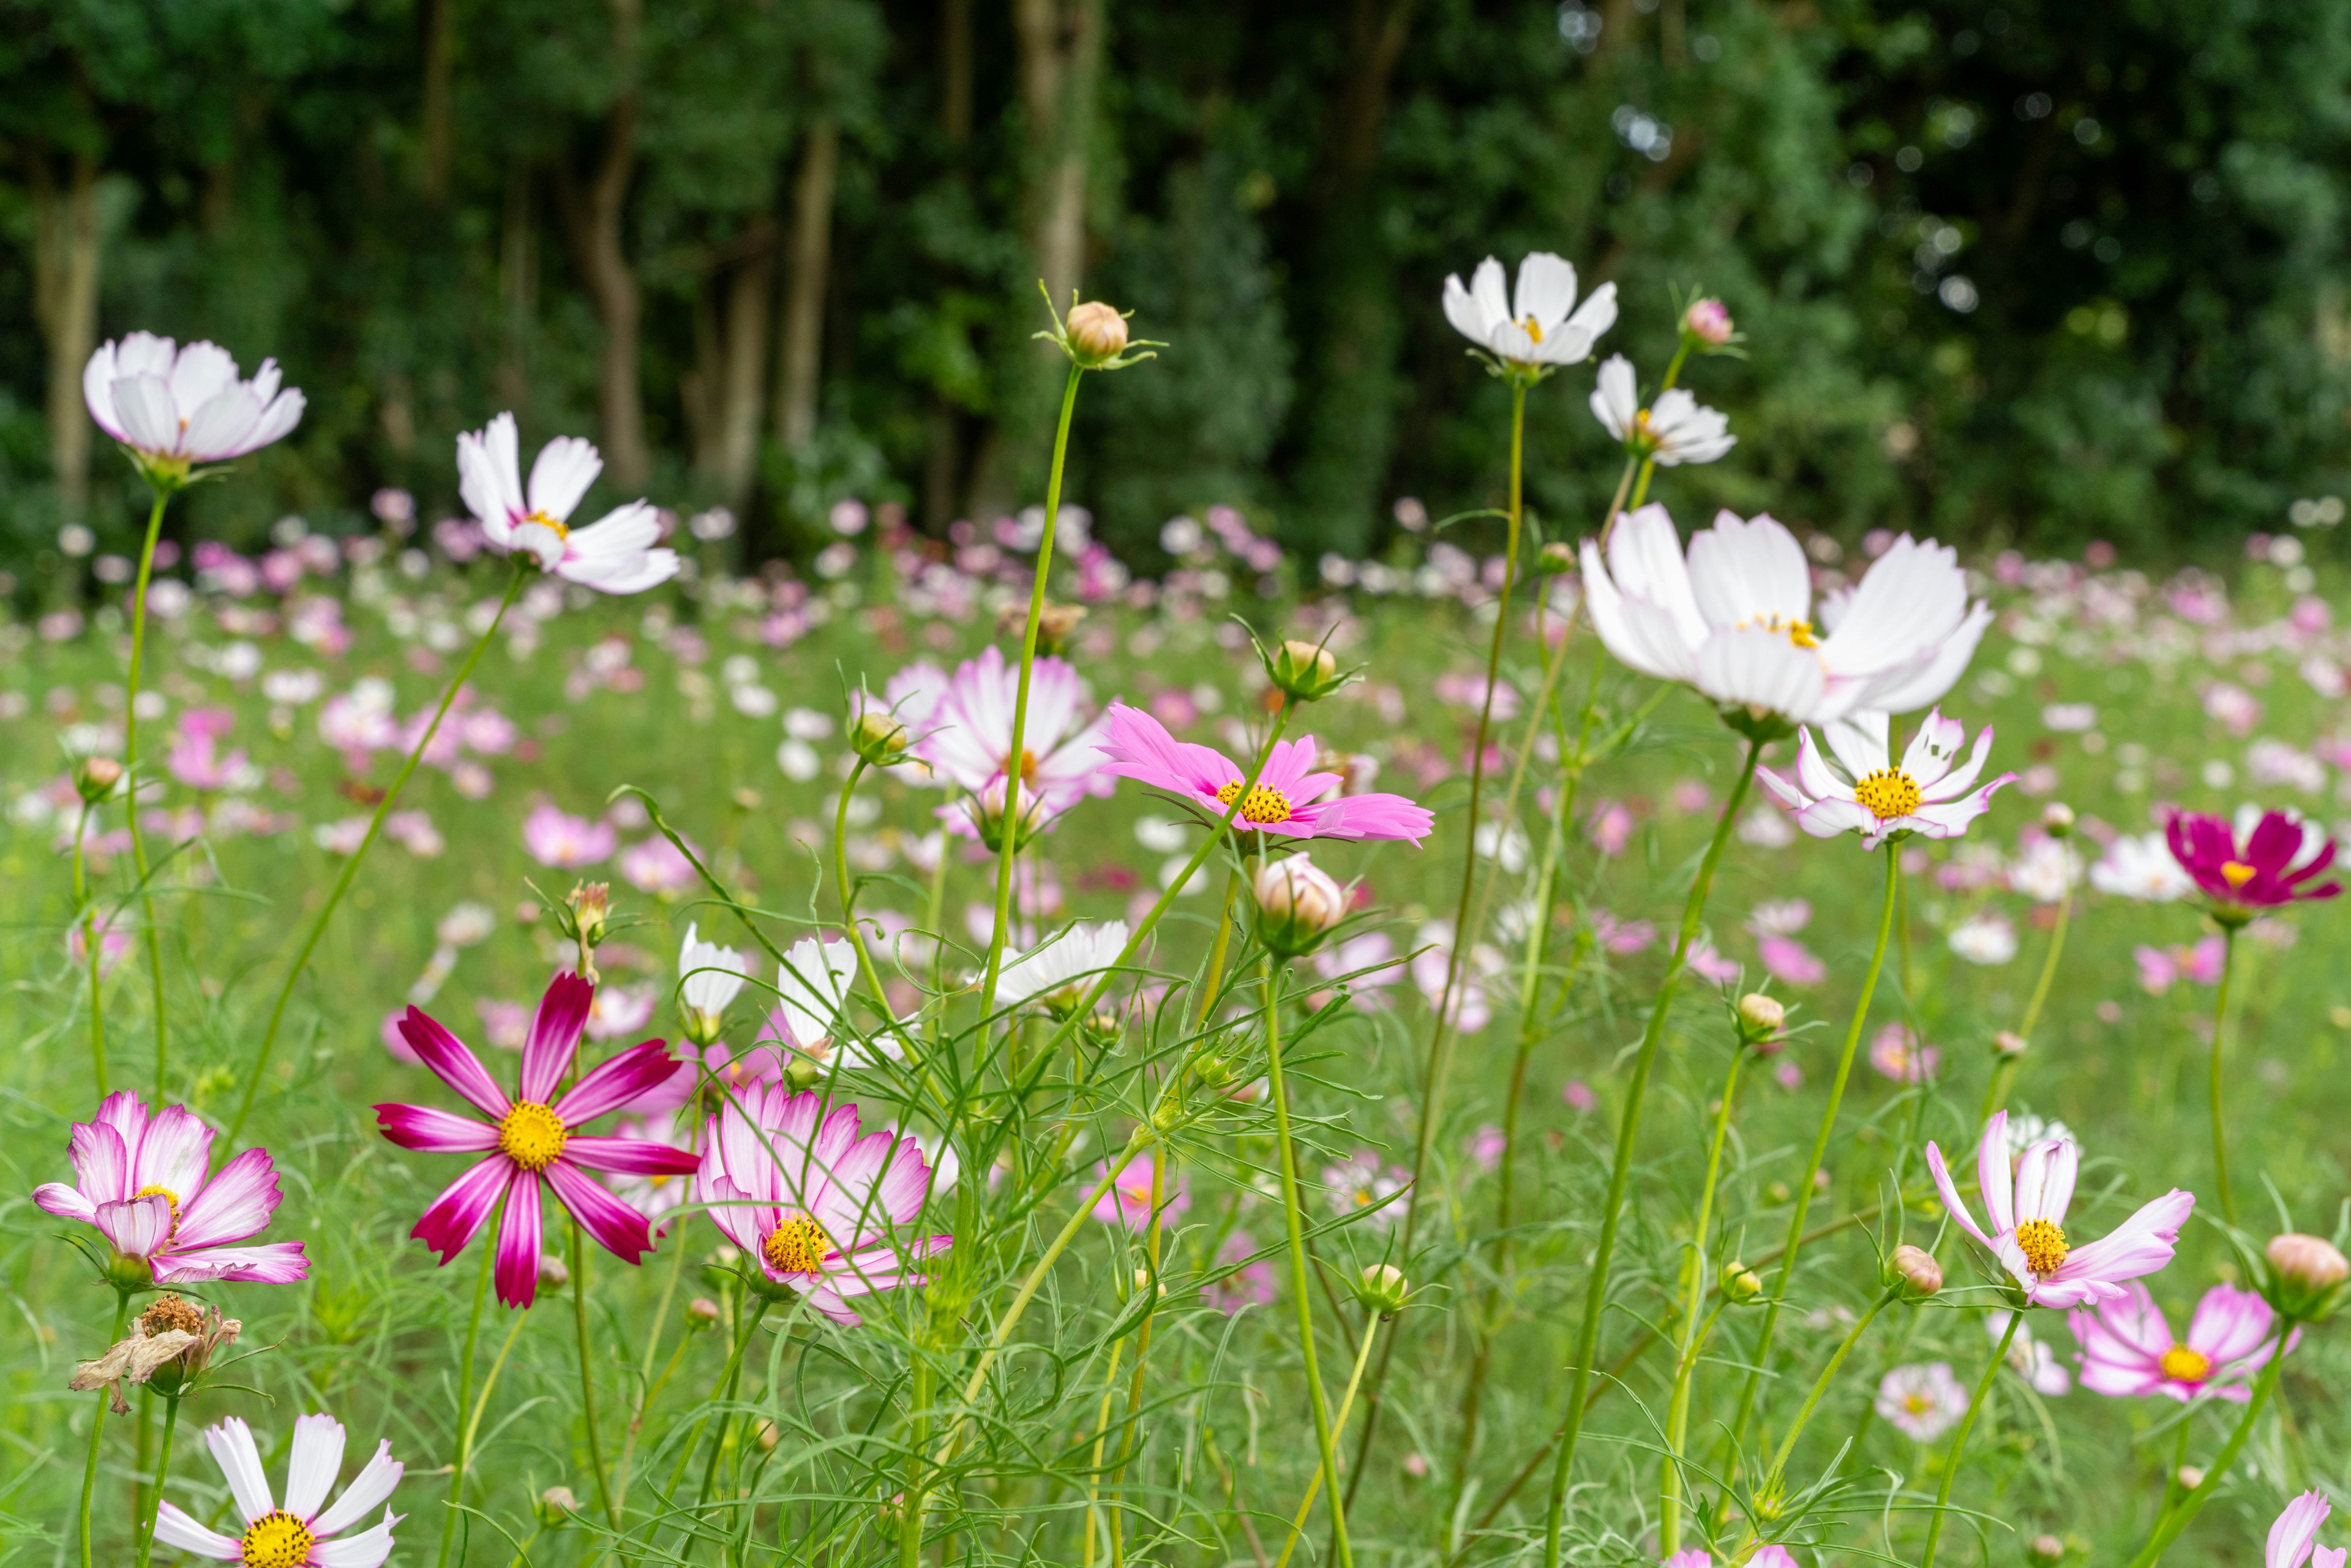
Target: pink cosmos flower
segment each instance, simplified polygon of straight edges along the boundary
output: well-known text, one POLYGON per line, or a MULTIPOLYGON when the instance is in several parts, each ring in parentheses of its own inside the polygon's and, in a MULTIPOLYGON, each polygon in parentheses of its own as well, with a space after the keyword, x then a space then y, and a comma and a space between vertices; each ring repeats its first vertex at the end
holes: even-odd
POLYGON ((2011 1167, 2007 1132, 2008 1112, 1994 1113, 1984 1129, 1979 1153, 1979 1189, 1991 1221, 1989 1232, 1979 1225, 1959 1193, 1938 1145, 1929 1142, 1926 1159, 1950 1217, 1995 1259, 2031 1304, 2063 1309, 2124 1297, 2124 1282, 2163 1269, 2174 1254, 2178 1235, 2193 1208, 2194 1195, 2177 1188, 2145 1205, 2105 1238, 2077 1246, 2068 1241, 2062 1225, 2073 1195, 2079 1159, 2078 1146, 2068 1137, 2048 1138, 2031 1145, 2011 1167))
POLYGON ((121 1257, 143 1260, 160 1284, 197 1284, 217 1281, 291 1283, 308 1277, 302 1242, 227 1246, 263 1231, 281 1199, 272 1158, 264 1148, 246 1149, 214 1174, 209 1169, 214 1131, 183 1107, 172 1104, 151 1115, 140 1097, 125 1090, 108 1096, 92 1122, 73 1126, 68 1145, 75 1182, 43 1184, 32 1195, 37 1206, 52 1216, 92 1224, 121 1257))
POLYGON ((622 851, 619 864, 622 877, 638 891, 660 896, 672 895, 693 885, 697 878, 691 862, 666 838, 658 835, 622 851))
POLYGON ((2185 1339, 2175 1339, 2163 1314, 2143 1285, 2133 1281, 2123 1298, 2074 1312, 2068 1320, 2084 1354, 2081 1378, 2084 1387, 2113 1396, 2160 1396, 2185 1403, 2208 1393, 2241 1404, 2250 1399, 2249 1380, 2274 1354, 2273 1309, 2257 1292, 2220 1282, 2199 1300, 2185 1339))
POLYGON ((1878 1415, 1899 1431, 1919 1442, 1931 1442, 1958 1423, 1968 1408, 1970 1397, 1946 1361, 1899 1366, 1889 1371, 1882 1381, 1874 1403, 1878 1415))
POLYGON ((2172 854, 2199 889, 2223 909, 2234 911, 2279 906, 2300 901, 2330 899, 2340 894, 2342 884, 2332 880, 2314 887, 2304 885, 2332 864, 2337 850, 2335 841, 2315 825, 2274 810, 2253 818, 2250 809, 2234 822, 2203 813, 2179 812, 2166 824, 2166 839, 2172 854))
POLYGON ((1758 937, 1758 949, 1763 966, 1770 974, 1787 984, 1805 986, 1818 985, 1826 976, 1826 964, 1792 936, 1767 934, 1758 937))
POLYGON ((567 521, 603 468, 598 449, 587 440, 560 436, 545 444, 533 465, 527 493, 520 476, 517 424, 511 413, 501 413, 482 432, 460 434, 457 443, 461 494, 493 549, 528 555, 543 570, 608 594, 634 594, 676 576, 680 565, 674 550, 657 547, 662 532, 658 511, 641 498, 616 509, 594 524, 573 529, 567 521))
POLYGON ((2273 1523, 2265 1542, 2264 1568, 2302 1568, 2306 1561, 2315 1568, 2344 1568, 2347 1548, 2321 1549, 2315 1546, 2316 1532, 2331 1514, 2331 1501, 2323 1491, 2314 1490, 2300 1495, 2283 1511, 2273 1523))
POLYGON ((1966 737, 1963 725, 1931 711, 1908 743, 1898 768, 1890 762, 1888 718, 1884 712, 1861 712, 1826 727, 1829 746, 1846 772, 1842 777, 1823 761, 1808 728, 1800 731, 1796 779, 1792 783, 1759 764, 1754 775, 1777 800, 1796 813, 1798 825, 1814 837, 1829 838, 1849 831, 1861 832, 1865 850, 1875 850, 1892 835, 1909 832, 1934 839, 1956 838, 1989 809, 1992 794, 2017 776, 2005 773, 1980 789, 1973 788, 1985 765, 1994 732, 1989 725, 1980 732, 1966 762, 1955 764, 1966 737))
POLYGON ((296 1418, 282 1507, 274 1501, 257 1445, 246 1421, 233 1416, 204 1431, 205 1443, 221 1469, 244 1530, 240 1537, 223 1534, 204 1525, 168 1500, 159 1503, 154 1539, 166 1546, 214 1561, 274 1568, 381 1568, 393 1548, 392 1528, 407 1516, 386 1511, 374 1528, 346 1534, 394 1493, 405 1467, 392 1458, 389 1439, 384 1441, 332 1506, 324 1506, 342 1464, 347 1431, 333 1416, 319 1413, 296 1418))
POLYGON ((1230 1317, 1250 1305, 1268 1305, 1277 1298, 1277 1286, 1272 1268, 1263 1260, 1246 1262, 1259 1249, 1249 1233, 1236 1228, 1217 1249, 1217 1263, 1220 1269, 1238 1269, 1203 1286, 1201 1294, 1210 1306, 1230 1317))
MULTIPOLYGON (((957 668, 928 716, 928 733, 908 727, 920 737, 912 749, 936 772, 973 796, 1008 775, 1019 672, 992 645, 957 668)), ((1058 815, 1088 795, 1108 796, 1114 785, 1099 768, 1102 720, 1081 721, 1088 688, 1072 665, 1057 657, 1042 656, 1034 662, 1019 768, 1023 792, 1041 800, 1046 815, 1058 815)), ((971 831, 967 813, 957 811, 947 819, 960 831, 971 831)))
MULTIPOLYGON (((1121 1170, 1112 1186, 1095 1205, 1091 1214, 1097 1221, 1139 1231, 1147 1228, 1152 1217, 1153 1163, 1148 1154, 1134 1156, 1121 1170)), ((1181 1176, 1171 1173, 1160 1195, 1163 1225, 1174 1221, 1188 1209, 1192 1199, 1181 1176)), ((1098 1164, 1097 1175, 1107 1173, 1107 1161, 1098 1164)))
POLYGON ((292 432, 305 410, 305 394, 296 389, 280 390, 281 373, 273 358, 265 360, 250 381, 239 381, 237 362, 224 350, 206 340, 178 347, 172 340, 141 331, 101 344, 86 364, 83 379, 86 403, 93 420, 108 435, 140 455, 181 465, 227 461, 273 444, 292 432))
MULTIPOLYGON (((1345 782, 1339 773, 1312 771, 1318 750, 1312 737, 1275 743, 1262 772, 1233 821, 1234 828, 1293 837, 1421 841, 1434 825, 1431 812, 1399 796, 1378 793, 1325 798, 1345 782)), ((1099 749, 1107 761, 1101 773, 1128 778, 1174 795, 1201 811, 1220 818, 1247 781, 1247 772, 1213 747, 1176 741, 1156 719, 1130 706, 1113 702, 1107 716, 1108 737, 1099 749)))
POLYGON ((586 1071, 559 1100, 553 1096, 576 1054, 596 988, 568 971, 553 977, 523 1048, 517 1095, 510 1100, 468 1048, 432 1018, 411 1006, 399 1028, 422 1061, 478 1112, 482 1120, 413 1104, 380 1103, 374 1106, 383 1135, 403 1149, 486 1155, 451 1184, 425 1211, 410 1234, 438 1252, 444 1267, 474 1239, 503 1197, 506 1205, 494 1268, 499 1300, 509 1306, 528 1307, 535 1297, 542 1243, 542 1193, 545 1188, 600 1245, 632 1265, 653 1246, 645 1219, 585 1173, 591 1170, 632 1175, 676 1174, 695 1169, 695 1155, 646 1139, 586 1135, 578 1130, 673 1076, 677 1065, 663 1040, 646 1040, 586 1071))
POLYGON ((1920 1045, 1908 1027, 1899 1022, 1890 1022, 1881 1029, 1872 1041, 1868 1057, 1874 1068, 1886 1077, 1900 1082, 1916 1084, 1932 1081, 1937 1075, 1940 1056, 1939 1049, 1932 1045, 1920 1045))
POLYGON ((1396 955, 1394 939, 1385 932, 1370 931, 1323 946, 1308 959, 1323 979, 1334 981, 1350 975, 1349 992, 1357 1008, 1366 1010, 1386 1010, 1392 1004, 1386 993, 1405 968, 1405 961, 1396 955))
POLYGON ((247 754, 240 748, 222 757, 218 750, 219 740, 233 725, 233 715, 226 709, 197 708, 183 714, 175 739, 166 757, 166 768, 176 780, 193 789, 214 791, 234 788, 246 773, 249 765, 247 754))
POLYGON ((617 831, 608 823, 569 815, 550 802, 542 801, 529 814, 523 824, 523 838, 528 852, 541 863, 559 870, 577 870, 609 860, 617 846, 617 831))
POLYGON ((908 1266, 948 1249, 953 1237, 941 1233, 900 1243, 889 1232, 919 1218, 933 1180, 916 1139, 881 1130, 861 1136, 858 1107, 843 1103, 824 1114, 824 1097, 812 1091, 793 1095, 778 1084, 755 1085, 709 1120, 695 1188, 718 1228, 757 1264, 767 1281, 806 1297, 812 1307, 843 1327, 862 1322, 848 1298, 929 1281, 908 1266))

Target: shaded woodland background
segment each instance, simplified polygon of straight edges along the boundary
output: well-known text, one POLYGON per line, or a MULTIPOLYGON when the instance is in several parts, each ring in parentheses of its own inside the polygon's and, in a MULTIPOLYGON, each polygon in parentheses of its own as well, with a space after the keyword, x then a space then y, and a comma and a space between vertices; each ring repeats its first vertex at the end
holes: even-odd
MULTIPOLYGON (((303 428, 245 484, 202 488, 173 528, 254 539, 288 508, 323 528, 360 527, 377 486, 413 488, 427 518, 455 504, 452 436, 511 405, 530 445, 559 431, 593 433, 610 465, 600 497, 736 509, 751 559, 807 549, 831 499, 898 500, 929 531, 1039 499, 1053 388, 1036 283, 1114 300, 1170 348, 1155 366, 1095 382, 1082 402, 1071 489, 1120 554, 1151 570, 1166 516, 1226 500, 1300 552, 1376 550, 1406 495, 1447 512, 1488 501, 1499 483, 1503 402, 1436 308, 1445 274, 1540 246, 1621 287, 1625 318, 1604 345, 1658 373, 1679 290, 1726 298, 1754 351, 1692 372, 1743 438, 1729 460, 1685 478, 1686 495, 1837 529, 1921 525, 1952 538, 2194 549, 2282 521, 2291 501, 2350 486, 2351 305, 2345 232, 2351 130, 2351 0, 2139 0, 2105 5, 1728 0, 1333 0, 1322 5, 1071 0, 0 0, 0 564, 24 568, 77 517, 119 549, 140 517, 129 474, 82 414, 78 370, 98 340, 141 327, 276 357, 311 400, 303 428)), ((1531 500, 1572 532, 1600 507, 1615 473, 1578 370, 1531 400, 1531 500)))

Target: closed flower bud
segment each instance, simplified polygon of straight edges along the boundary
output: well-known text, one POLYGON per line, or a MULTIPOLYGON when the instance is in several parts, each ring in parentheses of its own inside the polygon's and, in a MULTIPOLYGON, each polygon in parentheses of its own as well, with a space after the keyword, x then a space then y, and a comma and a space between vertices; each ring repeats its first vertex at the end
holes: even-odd
POLYGON ((1729 1301, 1736 1303, 1751 1302, 1761 1296, 1764 1288, 1762 1281, 1754 1270, 1741 1262, 1733 1261, 1727 1264, 1722 1271, 1720 1286, 1723 1294, 1729 1301))
POLYGON ((1344 917, 1348 903, 1347 892, 1301 852, 1264 864, 1257 874, 1253 889, 1258 910, 1258 936, 1270 950, 1287 959, 1312 950, 1344 917))
POLYGON ((575 924, 579 940, 584 949, 591 949, 603 940, 609 929, 610 913, 610 888, 606 883, 577 883, 566 900, 575 924))
POLYGON ((1720 300, 1710 298, 1702 298, 1692 301, 1684 313, 1681 323, 1682 330, 1692 340, 1709 348, 1719 348, 1729 342, 1734 334, 1734 323, 1727 308, 1720 300))
POLYGON ((2061 839, 2067 837, 2074 831, 2076 820, 2074 811, 2063 802, 2050 802, 2043 810, 2042 819, 2043 827, 2051 837, 2061 839))
POLYGON ((1886 1283, 1902 1288, 1913 1299, 1925 1299, 1938 1294, 1943 1286, 1943 1274, 1938 1262, 1930 1253, 1916 1246, 1905 1244, 1896 1248, 1886 1261, 1886 1283))
POLYGON ((2183 1465, 2178 1468, 2175 1479, 2182 1490, 2192 1492, 2202 1484, 2206 1472, 2202 1467, 2183 1465))
POLYGON ((755 1440, 763 1451, 772 1451, 778 1445, 780 1439, 780 1431, 773 1421, 762 1421, 755 1433, 755 1440))
POLYGON ((1273 686, 1298 701, 1314 701, 1330 695, 1345 683, 1328 646, 1294 639, 1282 642, 1270 654, 1262 656, 1265 671, 1273 686))
POLYGON ((722 1314, 719 1305, 709 1298, 697 1297, 690 1301, 685 1309, 686 1324, 690 1331, 704 1331, 716 1327, 720 1321, 722 1314))
POLYGON ((1545 575, 1554 576, 1562 575, 1575 570, 1578 565, 1578 558, 1573 547, 1562 540, 1554 540, 1543 545, 1538 555, 1536 564, 1538 571, 1545 575))
POLYGON ((1991 1049, 1996 1056, 2005 1059, 2019 1058, 2026 1052, 2029 1043, 2025 1037, 2010 1030, 2002 1030, 1996 1033, 1991 1043, 1991 1049))
POLYGON ((95 803, 107 798, 122 779, 124 771, 123 765, 112 758, 94 756, 84 759, 74 777, 77 789, 85 802, 95 803))
POLYGON ((552 1254, 543 1254, 538 1261, 538 1284, 541 1291, 559 1291, 569 1287, 571 1277, 569 1268, 561 1259, 552 1254))
POLYGON ((2067 1552, 2065 1542, 2055 1535, 2044 1533, 2036 1536, 2028 1542, 2026 1550, 2031 1562, 2047 1568, 2062 1561, 2067 1552))
POLYGON ((1038 652, 1059 656, 1065 652, 1070 642, 1090 612, 1084 605, 1048 603, 1041 610, 1039 620, 1038 652))
POLYGON ((1151 1270, 1147 1267, 1138 1266, 1133 1270, 1132 1279, 1134 1292, 1139 1295, 1148 1292, 1155 1303, 1165 1299, 1165 1290, 1164 1282, 1155 1283, 1151 1270))
POLYGON ((1757 1043, 1775 1038, 1784 1027, 1786 1016, 1785 1004, 1763 993, 1749 993, 1740 998, 1736 1008, 1740 1025, 1748 1043, 1757 1043))
POLYGON ((1357 1300, 1367 1309, 1384 1317, 1392 1317, 1406 1305, 1410 1293, 1409 1283, 1401 1270, 1392 1264, 1379 1263, 1367 1266, 1361 1270, 1356 1286, 1357 1300))
POLYGON ((1097 300, 1073 305, 1064 322, 1067 341, 1073 357, 1081 364, 1094 364, 1117 357, 1126 347, 1130 337, 1126 321, 1113 307, 1097 300))
POLYGON ((565 1528, 579 1509, 578 1498, 568 1487, 553 1486, 544 1490, 538 1498, 535 1511, 542 1526, 549 1530, 565 1528))
POLYGON ((859 716, 851 728, 850 738, 853 752, 865 762, 875 767, 890 767, 903 760, 911 739, 906 726, 885 708, 871 707, 859 716))
POLYGON ((2331 1315, 2340 1302, 2351 1276, 2351 1266, 2341 1250, 2325 1239, 2303 1233, 2283 1233, 2273 1239, 2264 1250, 2269 1268, 2266 1293, 2273 1306, 2283 1314, 2299 1322, 2319 1322, 2331 1315))
MULTIPOLYGON (((1008 781, 1000 777, 990 781, 967 804, 981 843, 993 852, 1001 852, 1008 829, 1008 781)), ((1023 788, 1018 800, 1019 823, 1011 829, 1016 850, 1026 845, 1047 822, 1047 807, 1043 797, 1038 790, 1023 788)))

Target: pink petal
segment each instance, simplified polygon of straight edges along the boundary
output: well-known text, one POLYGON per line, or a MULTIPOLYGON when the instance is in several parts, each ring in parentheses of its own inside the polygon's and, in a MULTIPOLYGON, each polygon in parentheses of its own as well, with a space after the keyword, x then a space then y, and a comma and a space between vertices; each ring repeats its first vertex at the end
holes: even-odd
POLYGON ((440 1261, 444 1266, 475 1238, 510 1184, 518 1185, 519 1168, 505 1155, 494 1155, 468 1168, 429 1206, 409 1234, 440 1254, 440 1261))
POLYGON ((589 1169, 622 1174, 642 1175, 687 1174, 695 1171, 701 1163, 700 1155, 650 1138, 573 1135, 567 1140, 563 1157, 589 1169))
POLYGON ((548 1104, 572 1061, 592 1005, 595 988, 580 976, 567 971, 557 974, 551 980, 536 1014, 523 1051, 519 1091, 521 1100, 548 1104))
POLYGON ((70 1138, 70 1158, 76 1173, 76 1186, 89 1205, 127 1197, 134 1188, 129 1178, 131 1171, 130 1145, 118 1128, 102 1121, 74 1125, 70 1138))
POLYGON ((494 1275, 499 1301, 510 1307, 528 1308, 534 1301, 543 1242, 539 1178, 517 1167, 508 1189, 507 1206, 496 1244, 494 1275))
POLYGON ((200 1283, 217 1281, 292 1284, 308 1277, 308 1264, 301 1241, 247 1247, 220 1247, 187 1251, 172 1250, 154 1258, 155 1277, 162 1283, 200 1283))
POLYGON ((78 1191, 66 1184, 51 1182, 37 1186, 31 1197, 37 1207, 53 1217, 96 1224, 96 1207, 78 1191))
POLYGON ((474 1053, 438 1022, 412 1005, 399 1025, 401 1033, 425 1065, 475 1108, 494 1120, 502 1119, 511 1108, 511 1101, 491 1078, 474 1053))
POLYGON ((150 1257, 162 1247, 171 1229, 171 1210, 168 1201, 160 1195, 141 1198, 98 1204, 94 1223, 119 1253, 143 1258, 150 1257))
POLYGON ((585 1175, 565 1156, 549 1166, 542 1174, 554 1187, 558 1198, 594 1240, 624 1261, 635 1265, 653 1246, 649 1227, 644 1216, 585 1175))
POLYGON ((272 1159, 266 1149, 255 1146, 236 1155, 184 1207, 172 1243, 174 1249, 204 1249, 245 1239, 265 1229, 281 1197, 272 1159))
POLYGON ((623 1051, 595 1067, 581 1077, 553 1108, 567 1128, 580 1125, 616 1110, 665 1081, 676 1071, 676 1064, 664 1041, 648 1040, 623 1051))
POLYGON ((183 1212, 204 1186, 214 1135, 212 1129, 181 1105, 165 1106, 152 1118, 131 1157, 130 1176, 131 1191, 150 1186, 162 1186, 180 1199, 183 1212))
POLYGON ((423 1152, 486 1152, 498 1146, 500 1133, 496 1125, 429 1107, 395 1103, 380 1103, 374 1106, 383 1135, 400 1147, 423 1152))
POLYGON ((1930 1141, 1926 1153, 1927 1164, 1947 1209, 1956 1223, 1988 1250, 1993 1244, 1978 1224, 1959 1193, 1938 1145, 1930 1141))

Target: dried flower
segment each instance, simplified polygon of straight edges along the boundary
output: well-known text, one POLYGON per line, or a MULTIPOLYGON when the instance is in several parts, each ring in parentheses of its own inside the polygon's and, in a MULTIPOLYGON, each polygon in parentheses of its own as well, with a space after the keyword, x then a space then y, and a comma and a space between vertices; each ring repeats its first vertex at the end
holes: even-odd
POLYGON ((241 1331, 241 1321, 223 1319, 215 1308, 199 1309, 173 1293, 160 1296, 135 1322, 131 1334, 95 1360, 80 1362, 68 1385, 78 1392, 107 1387, 113 1414, 125 1414, 131 1409, 120 1390, 125 1384, 150 1385, 170 1396, 184 1395, 221 1346, 235 1340, 241 1331))

